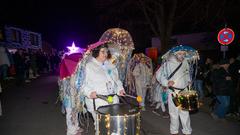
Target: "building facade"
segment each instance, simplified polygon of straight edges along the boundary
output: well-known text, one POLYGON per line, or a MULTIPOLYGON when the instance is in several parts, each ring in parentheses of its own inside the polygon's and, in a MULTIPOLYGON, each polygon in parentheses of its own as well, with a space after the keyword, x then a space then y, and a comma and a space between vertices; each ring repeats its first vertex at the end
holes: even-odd
POLYGON ((15 48, 32 49, 41 49, 42 47, 42 38, 40 33, 30 31, 15 27, 9 26, 5 26, 0 28, 0 46, 3 46, 7 48, 15 48))

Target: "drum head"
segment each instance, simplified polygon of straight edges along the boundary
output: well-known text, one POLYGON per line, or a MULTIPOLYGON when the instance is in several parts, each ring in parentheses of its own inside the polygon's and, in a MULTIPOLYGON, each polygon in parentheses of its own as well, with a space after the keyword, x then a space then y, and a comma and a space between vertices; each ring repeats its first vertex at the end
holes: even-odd
POLYGON ((139 112, 139 108, 137 107, 132 106, 127 104, 112 104, 114 105, 109 105, 100 107, 97 109, 98 113, 105 115, 110 114, 111 116, 124 115, 130 115, 135 114, 139 112))

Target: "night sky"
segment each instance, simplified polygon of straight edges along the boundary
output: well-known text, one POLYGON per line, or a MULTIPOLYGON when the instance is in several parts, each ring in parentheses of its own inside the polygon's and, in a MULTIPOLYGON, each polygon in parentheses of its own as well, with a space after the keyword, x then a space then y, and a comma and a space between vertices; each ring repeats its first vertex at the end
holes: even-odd
MULTIPOLYGON (((73 40, 76 44, 83 47, 98 40, 106 29, 119 26, 122 28, 126 28, 117 21, 108 22, 110 24, 100 24, 99 17, 100 13, 96 8, 96 1, 106 1, 104 0, 69 0, 65 1, 55 0, 1 0, 0 5, 0 24, 14 26, 28 30, 41 33, 44 40, 49 42, 56 48, 62 48, 65 46, 70 45, 73 40), (99 29, 99 25, 103 27, 99 29)), ((240 11, 240 4, 239 0, 227 0, 227 4, 224 7, 225 12, 223 17, 210 24, 207 22, 201 23, 194 27, 191 27, 192 22, 188 15, 180 20, 179 23, 174 26, 173 34, 185 34, 193 32, 199 32, 210 31, 217 32, 224 26, 225 22, 235 30, 237 39, 239 34, 240 24, 240 19, 239 15, 240 11)), ((136 26, 136 25, 130 29, 128 29, 138 47, 143 50, 143 49, 151 44, 151 34, 149 26, 136 26)), ((131 20, 135 16, 135 12, 132 12, 132 16, 123 12, 124 13, 115 16, 111 14, 107 15, 107 17, 112 17, 112 20, 123 19, 131 20)), ((137 11, 138 17, 142 22, 146 21, 142 12, 137 11)), ((114 8, 121 7, 123 2, 118 0, 114 0, 119 2, 112 7, 113 10, 119 10, 114 8)), ((219 3, 215 5, 221 4, 225 0, 211 0, 219 3)), ((238 44, 240 40, 236 39, 233 44, 238 44)), ((210 13, 209 13, 210 17, 215 15, 210 13)), ((103 9, 106 11, 109 9, 103 9)), ((197 9, 196 12, 200 12, 197 9)))
POLYGON ((79 2, 68 0, 64 2, 55 0, 4 0, 6 1, 1 1, 0 6, 0 24, 4 25, 5 24, 22 28, 33 31, 42 33, 43 39, 49 42, 54 46, 58 48, 62 46, 69 45, 73 41, 75 41, 77 45, 85 46, 87 44, 97 41, 100 35, 96 30, 95 26, 96 21, 95 12, 93 8, 94 3, 90 1, 78 3, 79 2))

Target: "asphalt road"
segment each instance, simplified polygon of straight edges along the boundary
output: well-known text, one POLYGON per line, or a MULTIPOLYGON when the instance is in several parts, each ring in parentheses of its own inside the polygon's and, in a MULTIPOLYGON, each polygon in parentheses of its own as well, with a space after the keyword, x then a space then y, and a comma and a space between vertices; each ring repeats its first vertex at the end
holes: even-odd
MULTIPOLYGON (((58 93, 57 76, 52 76, 44 75, 34 80, 30 83, 20 87, 15 86, 14 81, 10 81, 5 84, 1 97, 3 110, 3 116, 0 116, 0 135, 65 135, 66 131, 65 116, 61 112, 61 108, 59 104, 55 104, 57 97, 58 93)), ((206 112, 201 110, 198 113, 191 115, 191 120, 193 131, 192 135, 240 135, 240 123, 232 121, 225 121, 213 120, 210 115, 206 112)), ((164 119, 160 116, 158 116, 152 112, 148 107, 146 111, 142 112, 141 123, 142 133, 140 134, 147 135, 169 135, 169 119, 164 119)), ((87 133, 82 134, 84 135, 93 135, 93 125, 91 121, 90 127, 87 133)))

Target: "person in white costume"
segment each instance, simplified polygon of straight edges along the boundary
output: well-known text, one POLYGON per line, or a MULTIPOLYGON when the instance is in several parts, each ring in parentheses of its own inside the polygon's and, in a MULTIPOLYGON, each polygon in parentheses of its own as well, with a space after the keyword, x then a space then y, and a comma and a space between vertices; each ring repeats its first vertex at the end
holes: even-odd
POLYGON ((167 93, 161 85, 157 80, 156 76, 157 72, 156 72, 153 77, 152 81, 153 89, 153 103, 156 104, 156 105, 153 111, 154 113, 160 116, 159 112, 160 110, 159 111, 160 107, 163 113, 162 117, 165 118, 169 118, 169 115, 166 109, 165 104, 167 104, 167 93))
POLYGON ((135 79, 136 91, 137 95, 142 97, 142 103, 141 101, 140 105, 142 108, 142 110, 145 110, 145 100, 147 89, 150 85, 152 77, 151 78, 152 74, 150 73, 152 73, 150 68, 146 65, 146 62, 144 58, 141 58, 139 63, 135 66, 133 71, 133 75, 135 79))
MULTIPOLYGON (((109 104, 108 102, 100 98, 98 98, 98 95, 104 95, 117 94, 121 96, 124 96, 125 92, 121 81, 119 80, 117 68, 112 64, 108 61, 109 52, 108 49, 107 43, 105 43, 98 46, 92 50, 92 56, 86 64, 86 76, 85 81, 83 85, 83 90, 86 97, 86 103, 87 109, 92 115, 94 119, 96 126, 96 114, 95 110, 97 110, 100 106, 104 106, 109 104), (95 100, 95 107, 94 109, 94 105, 93 100, 95 100)), ((114 95, 113 99, 113 103, 118 103, 119 101, 118 97, 114 95)))
POLYGON ((75 74, 70 77, 58 81, 60 90, 60 98, 62 102, 62 114, 63 112, 66 116, 66 119, 67 131, 66 135, 81 135, 81 132, 83 132, 83 130, 84 129, 80 128, 78 116, 79 112, 77 108, 77 104, 80 103, 77 99, 77 92, 74 84, 75 80, 75 74))
POLYGON ((78 114, 79 113, 75 113, 73 109, 69 107, 67 107, 66 110, 66 117, 67 131, 67 135, 81 135, 81 132, 83 132, 83 129, 79 127, 78 114))
POLYGON ((72 76, 71 78, 70 76, 69 81, 65 80, 66 82, 64 83, 70 83, 66 89, 70 89, 67 91, 71 93, 69 95, 65 95, 63 101, 64 106, 66 114, 66 119, 67 131, 67 135, 81 135, 81 132, 83 132, 83 130, 84 129, 80 128, 79 124, 78 113, 80 113, 76 110, 76 106, 74 106, 78 103, 75 103, 79 100, 73 100, 73 98, 76 98, 72 95, 76 95, 76 90, 73 89, 73 86, 75 86, 70 84, 74 82, 72 81, 75 81, 72 76), (72 96, 69 96, 70 95, 72 96))
POLYGON ((188 135, 192 134, 192 129, 190 123, 190 119, 189 112, 187 111, 182 110, 176 107, 173 101, 174 96, 176 96, 176 94, 182 90, 184 90, 190 83, 191 82, 190 77, 189 65, 186 59, 185 58, 186 52, 184 51, 177 51, 169 57, 169 59, 162 65, 157 73, 157 79, 161 84, 162 86, 167 88, 168 93, 168 105, 170 117, 170 133, 173 135, 177 135, 179 131, 179 116, 180 118, 183 129, 182 130, 183 134, 188 135), (176 71, 172 76, 171 74, 175 71, 176 71), (179 68, 178 69, 178 70, 175 69, 179 68))

